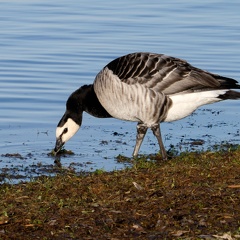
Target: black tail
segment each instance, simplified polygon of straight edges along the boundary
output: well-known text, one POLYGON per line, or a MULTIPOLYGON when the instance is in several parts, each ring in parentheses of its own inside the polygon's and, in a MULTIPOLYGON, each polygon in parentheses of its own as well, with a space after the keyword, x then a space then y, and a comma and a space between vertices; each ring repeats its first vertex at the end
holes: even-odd
MULTIPOLYGON (((219 98, 223 100, 231 99, 234 100, 240 99, 240 92, 235 91, 231 90, 227 91, 225 94, 219 95, 218 99, 219 98)), ((240 88, 239 86, 238 84, 238 88, 240 88)))

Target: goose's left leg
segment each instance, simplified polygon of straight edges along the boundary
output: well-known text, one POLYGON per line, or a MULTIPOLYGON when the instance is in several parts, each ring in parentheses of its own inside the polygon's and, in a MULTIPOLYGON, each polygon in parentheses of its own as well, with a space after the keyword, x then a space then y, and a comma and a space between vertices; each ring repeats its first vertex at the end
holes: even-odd
POLYGON ((136 143, 133 154, 133 157, 136 157, 137 156, 141 145, 145 135, 147 131, 148 127, 141 123, 138 123, 137 126, 137 134, 136 143))
POLYGON ((158 141, 159 145, 163 160, 167 160, 167 154, 164 146, 163 144, 160 128, 160 124, 156 124, 152 126, 151 129, 153 132, 153 133, 156 137, 158 141))

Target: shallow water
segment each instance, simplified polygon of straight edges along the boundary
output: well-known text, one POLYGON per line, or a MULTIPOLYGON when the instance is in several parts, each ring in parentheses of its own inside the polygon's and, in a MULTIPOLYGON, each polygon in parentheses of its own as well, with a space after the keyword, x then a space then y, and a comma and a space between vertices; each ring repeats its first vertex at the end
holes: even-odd
MULTIPOLYGON (((119 2, 105 1, 20 1, 0 1, 0 47, 1 51, 0 62, 0 132, 1 136, 0 149, 0 172, 4 173, 0 181, 13 181, 16 176, 23 180, 43 174, 49 174, 46 169, 54 168, 54 158, 47 155, 55 145, 55 128, 65 109, 65 102, 71 92, 84 84, 91 84, 96 74, 110 61, 119 56, 132 52, 143 51, 163 53, 188 60, 192 65, 239 80, 240 52, 240 27, 239 2, 235 0, 230 4, 223 1, 202 1, 198 3, 187 1, 174 1, 163 3, 151 0, 145 3, 137 1, 123 1, 119 2), (6 173, 12 174, 5 178, 6 173), (21 157, 14 155, 17 152, 21 157)), ((135 142, 135 123, 125 122, 113 119, 96 119, 84 113, 82 129, 66 145, 66 149, 71 149, 75 155, 60 159, 64 168, 80 171, 86 171, 102 168, 106 170, 121 169, 124 165, 116 162, 115 157, 119 154, 130 156, 135 142)), ((162 130, 166 149, 172 144, 180 150, 192 148, 191 142, 199 139, 204 140, 205 144, 193 148, 198 149, 207 148, 215 143, 228 142, 239 145, 239 101, 227 101, 203 107, 191 116, 178 122, 162 124, 162 130)), ((141 149, 141 153, 155 153, 159 150, 155 139, 149 131, 141 149)))

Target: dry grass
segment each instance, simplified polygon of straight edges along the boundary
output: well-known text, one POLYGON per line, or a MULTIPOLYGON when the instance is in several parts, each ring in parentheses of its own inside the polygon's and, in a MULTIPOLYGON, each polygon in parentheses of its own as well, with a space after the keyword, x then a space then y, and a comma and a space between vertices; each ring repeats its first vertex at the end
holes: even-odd
MULTIPOLYGON (((31 182, 14 185, 4 184, 0 186, 0 239, 113 239, 217 239, 240 239, 240 150, 221 152, 187 153, 166 162, 157 162, 153 160, 149 160, 145 157, 139 158, 132 167, 125 170, 108 173, 100 170, 84 176, 70 173, 60 174, 55 177, 42 177, 31 182)), ((153 156, 154 160, 160 156, 153 156)))

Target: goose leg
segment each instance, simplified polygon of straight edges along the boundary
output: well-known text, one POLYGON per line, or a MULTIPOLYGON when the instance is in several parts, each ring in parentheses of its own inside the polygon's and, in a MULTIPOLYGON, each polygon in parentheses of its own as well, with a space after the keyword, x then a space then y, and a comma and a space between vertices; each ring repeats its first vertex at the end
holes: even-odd
POLYGON ((163 144, 162 137, 161 138, 160 124, 156 124, 152 126, 151 129, 153 132, 153 133, 156 137, 158 141, 159 145, 163 160, 167 160, 167 154, 165 148, 163 144))
POLYGON ((138 123, 137 126, 137 132, 136 143, 133 154, 133 157, 136 157, 137 156, 141 145, 145 135, 147 131, 148 127, 147 127, 143 124, 142 123, 138 123))

